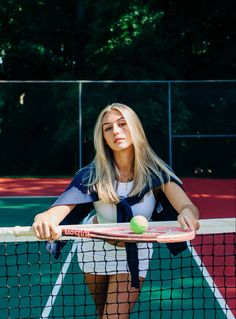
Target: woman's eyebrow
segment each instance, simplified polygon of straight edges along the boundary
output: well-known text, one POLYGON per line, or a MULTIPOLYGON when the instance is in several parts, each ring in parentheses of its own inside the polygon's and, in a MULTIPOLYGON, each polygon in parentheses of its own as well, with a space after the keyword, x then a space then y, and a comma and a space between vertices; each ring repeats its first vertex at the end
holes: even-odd
POLYGON ((122 117, 118 119, 113 122, 107 122, 102 124, 102 126, 114 123, 119 121, 125 118, 123 117, 122 117))

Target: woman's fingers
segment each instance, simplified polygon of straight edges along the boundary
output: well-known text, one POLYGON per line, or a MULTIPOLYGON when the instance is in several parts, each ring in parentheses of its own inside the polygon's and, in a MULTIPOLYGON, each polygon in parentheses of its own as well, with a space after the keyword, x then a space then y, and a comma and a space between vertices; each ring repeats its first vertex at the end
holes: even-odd
POLYGON ((38 239, 44 239, 43 237, 43 233, 42 229, 38 223, 34 223, 32 226, 32 228, 33 228, 38 239))
POLYGON ((178 221, 179 223, 182 227, 185 230, 189 229, 189 228, 193 230, 198 230, 199 228, 199 224, 198 220, 197 220, 192 212, 187 210, 182 212, 181 212, 178 217, 178 221))
POLYGON ((33 228, 36 234, 37 238, 41 239, 42 240, 46 239, 49 240, 55 240, 59 239, 60 235, 60 232, 57 226, 52 222, 47 220, 43 220, 39 221, 38 220, 33 224, 33 228))
POLYGON ((59 238, 61 234, 59 229, 55 224, 51 223, 50 225, 50 229, 51 235, 52 240, 55 240, 59 239, 59 238))
POLYGON ((50 225, 49 225, 47 220, 46 220, 42 222, 42 226, 43 236, 45 239, 51 239, 51 236, 50 225))

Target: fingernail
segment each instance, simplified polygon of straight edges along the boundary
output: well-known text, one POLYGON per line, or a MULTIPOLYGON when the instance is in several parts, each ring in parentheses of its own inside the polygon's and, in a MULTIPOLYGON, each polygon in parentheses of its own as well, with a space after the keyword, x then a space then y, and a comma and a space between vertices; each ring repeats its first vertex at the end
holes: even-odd
POLYGON ((182 229, 185 230, 189 229, 188 228, 186 225, 182 225, 182 229))

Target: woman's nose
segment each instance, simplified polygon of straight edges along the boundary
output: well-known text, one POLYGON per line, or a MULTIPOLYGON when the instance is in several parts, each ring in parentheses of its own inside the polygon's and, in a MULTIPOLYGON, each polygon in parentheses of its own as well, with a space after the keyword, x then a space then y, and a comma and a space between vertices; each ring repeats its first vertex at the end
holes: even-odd
POLYGON ((119 126, 116 124, 114 124, 113 129, 113 134, 116 135, 119 133, 119 126))

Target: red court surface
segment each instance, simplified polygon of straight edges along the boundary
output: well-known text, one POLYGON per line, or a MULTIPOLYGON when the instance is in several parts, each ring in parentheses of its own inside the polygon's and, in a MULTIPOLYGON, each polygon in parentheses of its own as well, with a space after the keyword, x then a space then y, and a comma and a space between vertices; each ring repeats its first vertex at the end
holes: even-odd
POLYGON ((183 181, 185 189, 192 201, 196 204, 199 209, 201 218, 227 218, 236 216, 236 179, 218 179, 184 178, 183 181))
POLYGON ((9 196, 56 196, 60 195, 60 193, 64 191, 68 184, 69 184, 70 180, 69 178, 0 178, 0 197, 9 196))

